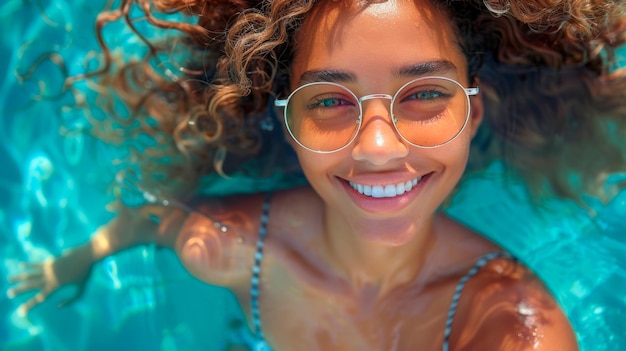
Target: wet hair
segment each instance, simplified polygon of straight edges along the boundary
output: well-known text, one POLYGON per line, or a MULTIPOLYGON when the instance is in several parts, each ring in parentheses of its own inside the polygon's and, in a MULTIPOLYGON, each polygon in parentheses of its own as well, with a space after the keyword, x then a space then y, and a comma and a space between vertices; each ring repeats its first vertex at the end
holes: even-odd
MULTIPOLYGON (((89 75, 88 79, 107 90, 100 98, 123 101, 129 115, 113 123, 98 122, 98 137, 111 141, 137 140, 139 135, 147 135, 154 140, 131 162, 139 162, 140 181, 169 195, 184 196, 193 193, 201 177, 217 173, 247 172, 258 175, 267 172, 290 172, 298 166, 286 147, 278 126, 271 132, 272 100, 276 95, 285 96, 289 88, 289 69, 294 47, 294 36, 308 12, 320 1, 301 0, 248 1, 154 0, 124 0, 119 8, 103 12, 98 20, 98 31, 105 63, 100 70, 89 75), (103 37, 101 28, 113 21, 125 22, 149 48, 146 56, 131 62, 118 62, 103 37), (134 27, 133 9, 138 9, 152 27, 177 32, 167 40, 148 39, 134 27), (163 56, 176 63, 179 73, 162 69, 163 56)), ((430 0, 435 8, 451 17, 463 51, 467 58, 470 78, 479 80, 485 105, 485 121, 474 143, 470 166, 478 170, 497 158, 503 160, 518 174, 525 179, 531 192, 580 200, 582 193, 600 196, 607 190, 602 186, 608 174, 625 170, 626 130, 626 71, 616 68, 616 50, 626 39, 626 4, 619 0, 430 0)))

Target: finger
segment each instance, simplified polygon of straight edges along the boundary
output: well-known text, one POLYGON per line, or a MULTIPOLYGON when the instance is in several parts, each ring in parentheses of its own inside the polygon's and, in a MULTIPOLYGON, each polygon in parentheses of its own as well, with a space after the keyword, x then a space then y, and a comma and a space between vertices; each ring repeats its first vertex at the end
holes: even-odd
POLYGON ((18 314, 25 316, 31 309, 45 300, 47 296, 47 293, 43 292, 41 292, 18 307, 18 314))
POLYGON ((41 262, 20 262, 18 266, 23 269, 26 268, 31 269, 35 268, 39 268, 43 266, 45 264, 41 262))
POLYGON ((23 283, 19 285, 8 290, 7 295, 11 298, 15 297, 17 295, 30 291, 42 289, 44 287, 44 283, 41 279, 36 281, 32 281, 23 283))
POLYGON ((18 268, 23 271, 30 272, 34 272, 34 273, 43 271, 44 267, 47 263, 45 262, 32 263, 30 262, 22 262, 18 264, 18 268))
POLYGON ((42 280, 43 276, 43 272, 33 272, 29 273, 22 273, 9 277, 8 281, 9 283, 28 282, 35 280, 42 280))

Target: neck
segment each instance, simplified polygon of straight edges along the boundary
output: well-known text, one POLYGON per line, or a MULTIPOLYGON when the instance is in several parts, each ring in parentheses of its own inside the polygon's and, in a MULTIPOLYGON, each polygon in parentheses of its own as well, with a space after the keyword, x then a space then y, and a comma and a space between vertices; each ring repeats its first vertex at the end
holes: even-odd
POLYGON ((340 215, 327 208, 325 222, 325 239, 329 260, 336 270, 340 272, 356 287, 369 286, 373 285, 384 291, 398 285, 412 281, 419 275, 436 242, 436 238, 434 234, 435 220, 432 216, 425 220, 413 219, 402 224, 397 221, 373 221, 366 223, 360 228, 352 224, 340 215))

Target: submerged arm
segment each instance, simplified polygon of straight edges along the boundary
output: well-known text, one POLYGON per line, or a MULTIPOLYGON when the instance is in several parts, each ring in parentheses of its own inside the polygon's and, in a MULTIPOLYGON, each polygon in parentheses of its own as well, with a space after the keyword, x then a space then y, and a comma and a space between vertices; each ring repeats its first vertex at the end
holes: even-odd
POLYGON ((175 250, 182 262, 190 272, 206 282, 217 285, 233 286, 247 282, 252 264, 254 243, 249 237, 251 233, 256 233, 261 202, 258 200, 234 198, 224 202, 202 202, 193 209, 183 204, 163 202, 130 208, 119 204, 118 215, 106 224, 98 228, 88 243, 66 250, 61 257, 48 259, 41 263, 25 264, 26 271, 9 279, 15 286, 7 293, 11 297, 34 290, 39 292, 20 306, 20 311, 24 313, 43 301, 62 286, 69 284, 78 284, 79 290, 75 296, 61 303, 63 305, 73 301, 81 295, 83 288, 89 277, 92 265, 106 257, 137 246, 152 243, 175 250), (208 213, 215 214, 215 218, 208 213))
POLYGON ((60 257, 52 258, 40 263, 26 263, 22 265, 25 271, 10 278, 10 282, 16 284, 8 292, 9 298, 31 291, 38 291, 36 295, 29 299, 20 306, 19 312, 24 314, 37 305, 46 300, 48 296, 64 285, 73 284, 78 285, 78 291, 74 296, 62 302, 62 306, 79 298, 89 277, 93 264, 113 254, 136 246, 153 242, 160 246, 174 248, 178 232, 177 231, 187 214, 185 210, 177 208, 151 204, 135 208, 129 208, 120 204, 118 211, 118 215, 105 225, 98 228, 90 240, 83 245, 66 250, 60 257))
POLYGON ((174 250, 178 231, 188 214, 187 210, 176 207, 150 204, 135 208, 121 206, 118 215, 105 225, 98 228, 91 240, 85 245, 91 253, 95 262, 105 257, 135 246, 151 243, 174 250))

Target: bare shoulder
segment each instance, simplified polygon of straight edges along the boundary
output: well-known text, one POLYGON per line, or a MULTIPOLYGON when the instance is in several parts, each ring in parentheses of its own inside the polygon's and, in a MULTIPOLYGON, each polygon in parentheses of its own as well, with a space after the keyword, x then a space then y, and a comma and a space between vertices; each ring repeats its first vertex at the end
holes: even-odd
POLYGON ((273 232, 283 232, 275 229, 298 220, 297 211, 303 212, 314 199, 313 192, 304 187, 278 192, 270 196, 266 194, 240 195, 217 198, 196 198, 189 205, 194 210, 185 220, 181 226, 175 247, 181 261, 192 274, 206 282, 235 289, 248 286, 254 261, 257 241, 265 202, 269 201, 269 226, 273 232))
POLYGON ((517 261, 502 258, 491 261, 473 278, 468 281, 461 298, 452 329, 451 350, 462 350, 466 351, 477 350, 486 351, 493 350, 524 351, 528 350, 571 351, 578 350, 575 334, 566 316, 548 290, 536 275, 517 261))
POLYGON ((259 227, 262 210, 263 195, 249 195, 218 198, 195 198, 189 205, 193 211, 186 216, 179 229, 175 245, 175 249, 182 263, 188 271, 198 278, 210 284, 224 286, 233 288, 245 283, 249 276, 249 272, 252 266, 254 241, 259 227))

